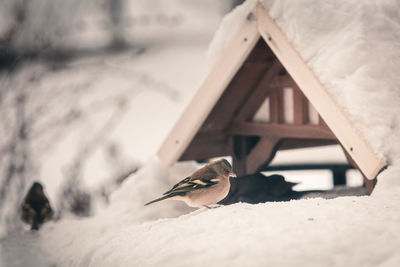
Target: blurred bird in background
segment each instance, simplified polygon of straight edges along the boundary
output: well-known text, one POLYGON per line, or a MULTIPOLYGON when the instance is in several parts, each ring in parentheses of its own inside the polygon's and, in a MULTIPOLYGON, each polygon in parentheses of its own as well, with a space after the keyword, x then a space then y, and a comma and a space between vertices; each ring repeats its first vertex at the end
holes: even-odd
POLYGON ((162 197, 149 202, 145 206, 165 199, 182 200, 188 205, 194 207, 203 207, 210 208, 209 206, 217 203, 226 197, 230 188, 230 176, 236 177, 232 170, 231 164, 226 159, 222 159, 210 163, 195 172, 190 176, 184 179, 172 187, 172 189, 164 193, 162 197))
POLYGON ((34 182, 27 194, 21 206, 21 220, 27 224, 31 225, 31 230, 38 230, 42 224, 51 219, 53 215, 53 211, 48 200, 43 191, 43 186, 38 182, 34 182))

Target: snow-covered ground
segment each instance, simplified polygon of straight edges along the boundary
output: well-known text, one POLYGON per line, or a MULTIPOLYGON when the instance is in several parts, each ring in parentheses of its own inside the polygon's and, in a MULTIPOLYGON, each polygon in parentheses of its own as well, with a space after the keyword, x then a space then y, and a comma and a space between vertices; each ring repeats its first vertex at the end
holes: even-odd
POLYGON ((313 199, 280 203, 271 203, 255 205, 237 204, 217 209, 183 215, 177 218, 161 220, 137 224, 126 223, 122 228, 113 222, 105 229, 97 222, 76 223, 71 226, 66 222, 57 227, 67 227, 72 230, 87 232, 90 236, 70 237, 60 236, 57 229, 50 229, 41 235, 41 240, 55 261, 71 266, 398 266, 400 262, 398 250, 400 243, 399 225, 400 221, 399 194, 382 197, 349 197, 332 200, 313 199), (79 251, 69 244, 76 242, 79 246, 79 251))
POLYGON ((129 179, 123 187, 113 195, 112 204, 105 210, 96 216, 85 220, 66 220, 45 225, 39 233, 14 233, 1 240, 1 252, 6 266, 51 266, 233 266, 398 266, 400 259, 398 248, 400 244, 400 235, 398 230, 400 223, 400 192, 397 188, 394 194, 366 197, 344 197, 331 200, 313 199, 253 205, 241 203, 210 210, 198 210, 193 212, 182 203, 173 201, 167 201, 144 207, 143 204, 167 188, 180 176, 197 168, 193 163, 180 164, 168 170, 161 165, 156 159, 152 159, 139 173, 129 179), (173 217, 169 219, 152 220, 153 219, 173 217))
MULTIPOLYGON (((0 266, 208 266, 400 266, 400 260, 400 188, 398 180, 400 151, 397 139, 400 127, 398 112, 400 96, 398 76, 394 75, 400 63, 399 52, 400 39, 395 32, 400 27, 398 1, 386 1, 382 2, 347 0, 340 4, 335 1, 277 1, 266 1, 267 7, 272 7, 273 15, 287 33, 306 32, 307 27, 312 29, 312 39, 324 34, 324 42, 315 42, 314 50, 319 48, 312 65, 323 74, 325 70, 317 55, 331 58, 327 65, 335 65, 333 61, 339 60, 344 72, 342 83, 347 85, 339 95, 359 100, 350 105, 349 111, 363 130, 367 128, 373 132, 366 137, 378 142, 373 146, 389 159, 392 165, 380 175, 375 192, 369 197, 344 197, 331 200, 313 199, 251 205, 241 203, 210 210, 194 210, 179 202, 167 201, 144 207, 143 204, 165 191, 172 185, 197 169, 199 165, 192 162, 177 164, 170 168, 163 166, 156 157, 152 156, 194 91, 205 70, 201 67, 208 42, 201 43, 158 47, 131 60, 127 54, 115 58, 91 59, 94 67, 103 61, 106 68, 94 83, 107 89, 116 81, 123 84, 122 72, 130 77, 144 73, 156 77, 155 87, 166 84, 180 92, 180 101, 174 102, 153 90, 140 93, 127 123, 123 123, 113 138, 122 139, 132 139, 132 157, 143 160, 144 166, 112 194, 110 205, 101 210, 94 216, 84 219, 66 219, 46 224, 39 232, 13 232, 0 239, 0 266), (337 30, 348 30, 340 43, 335 43, 339 53, 322 53, 324 49, 337 39, 337 30), (352 54, 359 61, 340 60, 340 48, 352 54), (366 42, 375 36, 379 41, 377 47, 383 49, 365 49, 366 42), (356 31, 360 45, 349 46, 346 41, 356 31), (371 56, 374 64, 388 62, 391 64, 371 67, 364 53, 371 56), (329 32, 333 32, 333 39, 329 40, 329 32), (366 112, 365 118, 360 118, 362 111, 366 112), (382 71, 371 75, 372 70, 382 71), (370 27, 364 27, 367 20, 370 27), (361 78, 368 78, 368 84, 361 78), (366 92, 361 91, 367 85, 366 92)), ((88 66, 84 61, 70 66, 72 70, 88 66)), ((49 177, 58 171, 49 167, 42 171, 49 177)), ((95 176, 102 175, 96 168, 101 160, 91 166, 95 176)), ((298 48, 303 39, 294 38, 300 43, 293 42, 298 48)))

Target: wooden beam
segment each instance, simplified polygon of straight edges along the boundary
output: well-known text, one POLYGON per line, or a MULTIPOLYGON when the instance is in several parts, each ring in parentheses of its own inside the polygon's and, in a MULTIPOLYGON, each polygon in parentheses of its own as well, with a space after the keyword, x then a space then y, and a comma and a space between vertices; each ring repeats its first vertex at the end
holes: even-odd
POLYGON ((291 78, 289 74, 284 74, 286 75, 278 75, 274 77, 270 84, 270 87, 276 88, 293 87, 293 86, 295 83, 292 78, 291 78))
POLYGON ((220 132, 211 132, 201 133, 199 132, 195 137, 182 155, 179 160, 201 160, 208 159, 214 157, 220 157, 225 156, 232 155, 232 147, 227 136, 220 132))
POLYGON ((283 150, 294 149, 312 147, 323 146, 339 144, 337 139, 288 139, 284 139, 280 142, 279 149, 279 150, 283 150))
POLYGON ((280 139, 278 138, 273 137, 269 138, 265 138, 261 138, 254 148, 252 149, 247 158, 247 162, 246 163, 247 165, 246 170, 247 168, 247 173, 251 174, 254 173, 259 170, 260 167, 264 165, 268 165, 268 163, 272 160, 275 155, 277 150, 277 146, 280 139))
POLYGON ((270 102, 270 121, 273 123, 279 123, 283 122, 284 118, 283 109, 283 93, 282 88, 274 88, 270 93, 269 97, 270 99, 269 104, 270 102))
POLYGON ((248 144, 246 136, 234 136, 233 139, 233 153, 232 157, 233 163, 233 169, 236 175, 238 176, 242 176, 247 174, 247 170, 246 168, 248 144))
POLYGON ((292 87, 293 88, 294 106, 294 123, 299 125, 306 124, 309 122, 308 105, 308 101, 302 92, 295 83, 292 87))
POLYGON ((236 122, 231 125, 227 131, 228 134, 233 135, 256 136, 270 137, 285 138, 308 139, 320 139, 335 140, 336 138, 334 134, 328 129, 315 125, 300 125, 302 126, 291 124, 268 124, 252 122, 236 122))
POLYGON ((200 130, 203 131, 212 131, 225 129, 234 117, 238 109, 242 106, 244 101, 251 93, 268 68, 268 65, 265 61, 264 64, 254 64, 245 62, 236 74, 225 90, 205 121, 200 130))
POLYGON ((376 178, 371 180, 366 178, 365 176, 362 172, 357 164, 351 157, 347 151, 345 150, 343 146, 342 147, 344 153, 349 164, 350 164, 356 168, 361 172, 363 179, 363 183, 369 194, 371 194, 377 182, 377 180, 376 178))
POLYGON ((354 169, 354 166, 342 163, 296 163, 292 164, 278 164, 270 166, 267 166, 261 170, 266 171, 279 171, 298 170, 333 170, 337 169, 338 170, 349 170, 354 169))
MULTIPOLYGON (((252 15, 249 14, 231 40, 218 58, 193 98, 161 146, 157 154, 161 161, 167 166, 172 165, 183 153, 203 123, 229 83, 232 79, 256 44, 260 37, 257 27, 257 22, 252 15)), ((252 13, 256 12, 253 8, 252 13)))
POLYGON ((365 139, 353 126, 346 113, 340 107, 322 84, 317 77, 304 61, 300 55, 288 40, 286 36, 276 24, 262 4, 257 3, 257 15, 258 27, 260 34, 279 59, 285 68, 317 110, 327 124, 337 137, 368 179, 374 179, 386 164, 385 160, 374 151, 365 139))
POLYGON ((243 106, 240 110, 238 114, 235 119, 237 121, 245 121, 251 119, 260 107, 264 101, 268 94, 270 90, 269 85, 273 78, 279 73, 283 66, 278 61, 274 61, 270 67, 266 72, 250 95, 245 101, 243 106))
POLYGON ((328 128, 329 127, 321 116, 318 117, 319 123, 319 125, 323 127, 327 127, 328 128))

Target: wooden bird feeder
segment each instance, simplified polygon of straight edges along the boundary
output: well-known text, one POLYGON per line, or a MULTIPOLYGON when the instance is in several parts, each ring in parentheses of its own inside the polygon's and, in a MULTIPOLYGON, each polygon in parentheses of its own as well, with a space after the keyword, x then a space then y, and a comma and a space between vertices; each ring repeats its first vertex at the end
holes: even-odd
POLYGON ((272 160, 277 150, 327 145, 340 143, 349 161, 357 167, 367 179, 373 180, 385 165, 385 161, 374 152, 370 145, 353 125, 344 111, 335 101, 317 77, 304 61, 262 5, 257 4, 244 20, 236 34, 226 46, 192 100, 168 136, 158 152, 158 156, 168 166, 179 160, 199 160, 223 156, 232 156, 235 171, 241 175, 257 172, 272 160))

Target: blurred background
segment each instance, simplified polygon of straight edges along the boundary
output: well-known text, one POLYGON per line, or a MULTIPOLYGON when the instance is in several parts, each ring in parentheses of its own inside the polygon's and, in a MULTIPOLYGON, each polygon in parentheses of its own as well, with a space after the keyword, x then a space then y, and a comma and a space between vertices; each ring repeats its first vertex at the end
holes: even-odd
MULTIPOLYGON (((51 203, 56 211, 56 219, 68 216, 90 216, 107 203, 109 194, 131 174, 136 172, 156 151, 194 93, 207 69, 206 53, 208 45, 223 16, 242 1, 186 0, 85 0, 0 0, 0 236, 11 230, 23 227, 17 220, 20 203, 33 181, 40 181, 44 186, 51 203)), ((347 162, 340 147, 334 146, 322 151, 315 150, 293 153, 289 151, 279 152, 272 165, 307 159, 312 162, 322 158, 332 162, 347 162)), ((298 172, 288 171, 282 172, 288 181, 301 182, 296 189, 332 189, 332 172, 325 170, 298 172)), ((353 186, 362 185, 362 179, 358 172, 351 170, 347 184, 353 186)))
POLYGON ((127 1, 123 0, 0 0, 0 218, 0 235, 13 228, 20 228, 18 217, 19 207, 25 194, 33 181, 41 181, 58 218, 71 215, 88 216, 107 203, 109 194, 127 177, 134 172, 153 155, 195 90, 204 72, 207 47, 224 14, 236 5, 238 1, 154 0, 127 1))

